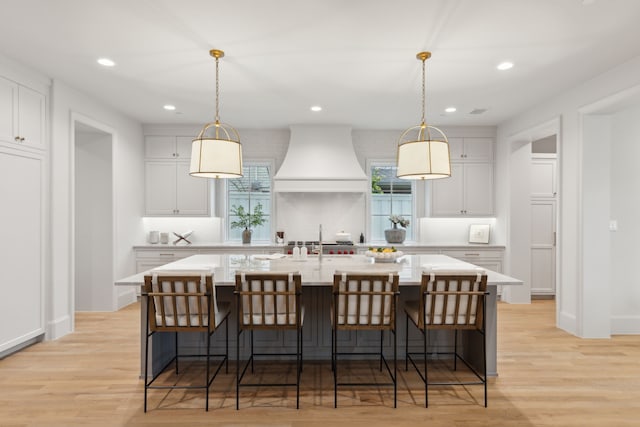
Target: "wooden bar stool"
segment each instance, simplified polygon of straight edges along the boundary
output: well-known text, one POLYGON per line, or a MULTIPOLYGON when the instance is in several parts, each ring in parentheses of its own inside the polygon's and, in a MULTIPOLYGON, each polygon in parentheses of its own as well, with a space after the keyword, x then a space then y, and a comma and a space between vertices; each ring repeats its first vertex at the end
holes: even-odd
POLYGON ((410 360, 425 385, 425 407, 428 407, 428 387, 434 385, 484 385, 484 406, 487 407, 486 356, 485 311, 485 297, 487 293, 487 276, 481 268, 476 271, 465 270, 459 271, 427 271, 423 273, 421 282, 420 301, 407 301, 404 309, 406 316, 406 350, 405 371, 410 360), (428 357, 435 353, 429 353, 427 348, 428 332, 435 330, 454 330, 454 351, 438 353, 453 356, 453 370, 457 370, 457 360, 460 359, 475 375, 479 379, 475 381, 429 382, 428 367, 428 357), (481 371, 473 367, 458 351, 458 330, 476 331, 482 338, 482 367, 481 371), (419 353, 410 353, 408 349, 408 330, 409 320, 421 332, 423 339, 423 351, 419 353), (423 359, 423 365, 422 372, 412 355, 420 354, 423 359))
POLYGON ((396 272, 336 272, 334 276, 332 305, 331 309, 332 327, 332 368, 334 375, 334 407, 337 407, 337 394, 338 386, 369 386, 392 385, 394 390, 394 409, 397 405, 397 370, 396 307, 398 294, 399 278, 396 272), (384 363, 392 382, 382 384, 374 382, 338 382, 338 356, 353 356, 355 355, 375 355, 380 357, 380 372, 384 363), (367 352, 351 353, 339 352, 337 336, 339 330, 380 330, 380 348, 378 352, 367 352), (383 346, 384 331, 390 331, 393 336, 393 370, 389 365, 384 355, 383 346))
POLYGON ((301 276, 299 272, 285 272, 281 273, 261 272, 237 272, 235 291, 237 305, 236 392, 236 409, 239 409, 240 387, 296 386, 296 408, 299 409, 300 380, 302 367, 302 331, 304 316, 304 308, 301 303, 301 276), (254 372, 254 357, 279 357, 283 356, 296 356, 296 383, 241 383, 250 364, 252 373, 254 372), (255 353, 253 330, 269 330, 273 331, 284 330, 292 330, 296 332, 296 351, 292 353, 255 353), (240 368, 240 345, 241 335, 246 330, 250 331, 250 356, 243 368, 240 368))
POLYGON ((208 412, 209 402, 209 387, 219 372, 223 364, 228 373, 228 329, 229 303, 216 303, 212 272, 197 274, 188 274, 184 272, 164 272, 145 276, 143 297, 147 299, 147 311, 145 357, 144 369, 145 373, 144 411, 147 412, 147 399, 148 389, 205 389, 205 408, 208 412), (175 362, 175 374, 179 374, 179 358, 204 358, 206 363, 204 380, 202 385, 153 385, 154 381, 162 374, 171 363, 175 362), (150 337, 157 333, 166 333, 172 331, 175 335, 175 356, 155 375, 149 380, 149 364, 148 357, 150 337), (206 352, 202 354, 179 354, 178 334, 187 333, 206 333, 206 352), (221 354, 211 354, 211 338, 224 321, 225 325, 225 352, 221 354), (222 358, 211 376, 210 358, 222 358))

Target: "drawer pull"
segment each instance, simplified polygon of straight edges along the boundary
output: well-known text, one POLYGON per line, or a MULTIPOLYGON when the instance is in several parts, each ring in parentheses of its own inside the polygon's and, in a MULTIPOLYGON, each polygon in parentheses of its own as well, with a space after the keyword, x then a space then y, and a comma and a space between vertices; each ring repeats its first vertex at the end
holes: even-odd
POLYGON ((158 255, 163 256, 173 256, 176 254, 170 253, 161 253, 158 255))
POLYGON ((465 253, 465 256, 480 256, 480 254, 478 253, 465 253))

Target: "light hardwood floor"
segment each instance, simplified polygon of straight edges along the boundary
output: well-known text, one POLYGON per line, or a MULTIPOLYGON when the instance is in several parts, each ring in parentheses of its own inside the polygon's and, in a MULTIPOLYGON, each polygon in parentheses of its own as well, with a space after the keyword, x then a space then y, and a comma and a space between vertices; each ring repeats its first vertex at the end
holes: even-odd
MULTIPOLYGON (((398 409, 392 409, 392 393, 387 389, 365 391, 347 389, 340 391, 338 409, 333 408, 332 376, 327 363, 305 363, 300 409, 295 411, 295 392, 276 389, 243 392, 240 411, 235 411, 234 373, 223 375, 213 383, 209 412, 204 412, 204 400, 202 391, 186 393, 151 390, 148 413, 143 413, 143 383, 138 379, 139 325, 139 306, 135 304, 115 313, 77 313, 76 332, 59 340, 37 344, 0 361, 0 426, 188 426, 207 425, 230 426, 417 426, 640 426, 640 336, 616 336, 609 340, 588 340, 576 338, 555 328, 554 301, 535 301, 530 305, 498 304, 498 378, 491 379, 489 387, 489 408, 481 407, 482 392, 480 387, 438 389, 430 393, 430 408, 423 408, 423 390, 415 372, 401 370, 398 391, 398 409)), ((369 369, 368 364, 357 365, 358 370, 369 369)))

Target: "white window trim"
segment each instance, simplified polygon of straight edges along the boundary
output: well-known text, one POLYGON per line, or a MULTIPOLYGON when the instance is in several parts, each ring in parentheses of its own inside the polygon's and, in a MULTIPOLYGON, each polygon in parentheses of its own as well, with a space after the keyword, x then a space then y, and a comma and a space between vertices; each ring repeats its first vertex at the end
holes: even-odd
MULTIPOLYGON (((411 180, 413 200, 412 213, 414 224, 412 224, 412 235, 407 236, 406 241, 411 242, 415 242, 419 241, 420 231, 420 225, 419 216, 425 216, 426 208, 426 187, 425 183, 411 180)), ((375 158, 366 160, 366 171, 369 184, 367 188, 367 194, 365 202, 366 208, 365 236, 367 241, 371 241, 371 218, 372 214, 371 210, 372 204, 371 179, 371 171, 372 167, 381 166, 395 166, 397 160, 393 159, 383 159, 375 158)), ((370 242, 373 243, 382 243, 382 241, 370 242)))
MULTIPOLYGON (((270 236, 275 236, 275 227, 277 210, 275 202, 275 194, 273 191, 273 177, 275 174, 275 161, 272 159, 245 159, 243 161, 243 166, 260 165, 265 165, 271 170, 271 182, 270 203, 271 207, 270 218, 270 236)), ((216 203, 220 208, 220 210, 216 209, 216 214, 221 218, 224 243, 234 243, 229 240, 229 233, 227 223, 229 219, 228 210, 228 179, 224 179, 224 183, 221 184, 222 191, 217 192, 222 196, 217 198, 216 203)), ((264 243, 264 241, 260 241, 260 243, 264 243)))

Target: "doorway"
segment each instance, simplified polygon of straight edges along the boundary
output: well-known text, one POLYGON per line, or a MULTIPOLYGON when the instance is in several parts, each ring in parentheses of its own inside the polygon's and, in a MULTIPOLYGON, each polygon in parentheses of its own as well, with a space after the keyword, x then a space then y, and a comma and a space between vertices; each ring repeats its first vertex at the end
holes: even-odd
POLYGON ((113 270, 113 238, 114 234, 113 215, 113 134, 97 127, 101 125, 77 119, 73 120, 74 154, 74 280, 73 290, 75 311, 113 311, 115 306, 115 296, 113 270))
POLYGON ((531 204, 531 293, 537 297, 554 297, 556 288, 556 273, 557 211, 557 139, 555 134, 544 138, 536 140, 531 143, 531 184, 530 188, 531 204))
POLYGON ((509 287, 505 301, 527 304, 532 298, 545 297, 554 297, 559 304, 562 294, 558 280, 560 273, 557 259, 562 240, 558 219, 561 206, 559 188, 561 145, 560 130, 560 119, 558 118, 518 133, 508 138, 509 150, 509 191, 508 243, 510 250, 508 261, 511 275, 522 279, 524 286, 518 287, 509 287))

